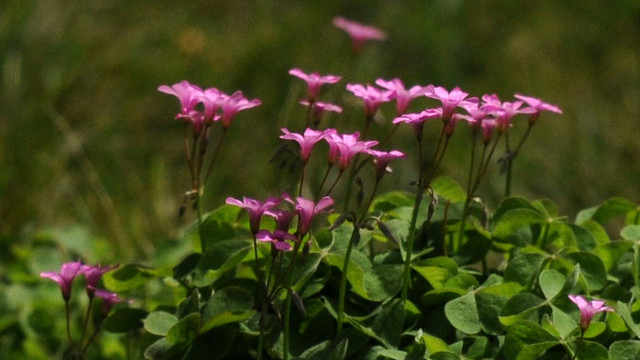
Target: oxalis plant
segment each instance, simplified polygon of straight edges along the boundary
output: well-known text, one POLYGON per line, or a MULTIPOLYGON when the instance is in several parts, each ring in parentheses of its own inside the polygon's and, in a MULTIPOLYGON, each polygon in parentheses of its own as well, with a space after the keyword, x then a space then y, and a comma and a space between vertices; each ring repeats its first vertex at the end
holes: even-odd
MULTIPOLYGON (((60 285, 64 302, 68 343, 65 359, 86 358, 91 345, 98 342, 100 330, 132 336, 132 358, 161 359, 570 359, 633 359, 640 356, 640 302, 640 207, 626 199, 614 198, 579 213, 573 221, 559 214, 552 200, 531 200, 511 195, 514 161, 543 112, 562 114, 561 108, 530 96, 516 94, 513 101, 503 101, 495 94, 474 97, 457 87, 451 90, 436 85, 405 87, 401 79, 376 79, 375 85, 348 83, 344 99, 361 101, 364 119, 357 122, 360 132, 327 127, 325 116, 343 116, 343 107, 321 98, 322 87, 340 88, 341 76, 310 73, 294 68, 288 74, 307 82, 307 92, 300 101, 307 113, 295 129, 281 128, 281 146, 274 150, 273 164, 292 169, 297 180, 291 188, 277 190, 269 198, 228 197, 223 205, 209 212, 201 201, 218 158, 225 155, 224 139, 240 112, 261 105, 259 100, 248 100, 240 90, 230 95, 216 88, 202 88, 187 81, 158 87, 158 91, 177 97, 181 106, 175 118, 183 124, 186 161, 190 179, 179 214, 196 218, 183 239, 194 243, 193 252, 169 270, 131 264, 118 267, 92 267, 76 262, 65 263, 59 273, 42 273, 60 285), (438 173, 453 137, 468 144, 468 176, 459 182, 438 173), (477 190, 492 168, 499 168, 505 179, 505 198, 492 210, 477 190), (84 273, 89 299, 85 316, 70 316, 80 302, 71 296, 74 277, 84 273), (380 104, 395 101, 395 115, 383 139, 369 139, 372 127, 379 127, 380 104), (398 184, 399 190, 378 194, 380 183, 393 184, 398 169, 413 169, 418 177, 409 184, 398 184), (400 148, 390 147, 398 130, 412 132, 415 141, 400 148), (171 296, 145 296, 142 290, 128 302, 120 299, 140 287, 171 296), (431 105, 418 112, 409 112, 419 100, 431 105), (70 329, 79 323, 79 339, 70 329), (102 298, 100 308, 93 304, 95 297, 102 298), (110 292, 95 289, 101 282, 110 292)), ((333 22, 352 37, 351 67, 367 40, 385 40, 386 34, 378 29, 338 17, 333 22)))

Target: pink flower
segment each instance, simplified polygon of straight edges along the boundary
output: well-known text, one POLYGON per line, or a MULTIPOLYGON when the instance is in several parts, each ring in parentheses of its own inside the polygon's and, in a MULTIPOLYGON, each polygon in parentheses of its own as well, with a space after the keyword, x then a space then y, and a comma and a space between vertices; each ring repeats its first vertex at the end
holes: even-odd
POLYGON ((301 156, 303 163, 307 162, 310 156, 312 149, 317 142, 327 137, 336 132, 334 129, 328 129, 323 131, 319 131, 308 128, 305 131, 303 135, 298 134, 290 132, 285 128, 281 129, 284 134, 279 137, 282 139, 289 140, 293 140, 298 142, 301 148, 301 156))
POLYGON ((401 116, 395 118, 391 123, 396 124, 405 123, 413 126, 415 135, 417 139, 422 139, 422 132, 424 124, 427 120, 442 117, 442 108, 433 108, 431 109, 427 109, 419 113, 413 113, 405 114, 401 116))
POLYGON ((428 87, 424 87, 416 85, 407 90, 404 86, 403 82, 399 79, 396 78, 389 81, 382 79, 377 79, 376 84, 388 90, 393 91, 392 98, 396 100, 396 114, 399 116, 405 113, 409 105, 410 101, 417 97, 424 95, 428 87))
POLYGON ((465 100, 469 94, 462 91, 459 87, 455 87, 451 92, 442 87, 435 87, 431 85, 425 94, 428 97, 440 100, 442 103, 442 118, 446 125, 451 119, 456 108, 475 101, 473 99, 465 100))
POLYGON ((331 84, 339 82, 342 77, 334 75, 329 75, 321 76, 318 72, 314 72, 309 74, 304 73, 303 71, 297 68, 289 70, 289 74, 295 76, 304 80, 308 85, 307 98, 312 104, 316 100, 319 92, 322 85, 327 84, 331 84))
POLYGON ((86 288, 89 298, 93 297, 96 290, 96 287, 103 274, 112 270, 118 267, 120 265, 104 266, 99 265, 93 266, 83 264, 79 272, 83 273, 86 280, 86 288))
POLYGON ((237 91, 230 96, 222 93, 220 101, 221 103, 222 115, 221 119, 222 121, 223 129, 228 129, 232 122, 236 114, 240 111, 252 108, 260 105, 261 101, 257 99, 249 100, 243 96, 242 91, 237 91))
POLYGON ((390 168, 388 168, 388 164, 392 161, 396 159, 405 157, 405 154, 399 151, 393 150, 389 152, 379 151, 373 150, 369 150, 368 153, 374 157, 374 161, 376 166, 376 176, 379 180, 386 172, 390 172, 390 168))
POLYGON ((256 239, 263 242, 271 242, 277 250, 283 251, 287 251, 291 250, 291 245, 285 241, 287 240, 294 241, 298 239, 294 235, 282 230, 276 230, 272 232, 265 230, 260 230, 256 235, 256 239))
POLYGON ((591 321, 596 314, 600 312, 610 311, 614 311, 614 309, 603 305, 606 303, 604 301, 596 300, 588 301, 583 297, 579 295, 568 295, 569 299, 577 305, 579 309, 581 314, 580 319, 580 327, 583 332, 589 327, 591 321))
POLYGON ((312 107, 313 115, 313 123, 317 125, 320 121, 323 115, 327 111, 335 112, 337 113, 341 113, 343 109, 339 106, 330 103, 320 102, 310 102, 307 100, 301 100, 300 103, 305 106, 312 107))
POLYGON ((290 203, 295 205, 296 212, 298 215, 298 235, 301 237, 308 233, 312 222, 315 216, 321 213, 330 211, 329 209, 334 203, 333 199, 327 196, 324 197, 316 203, 312 200, 301 197, 297 197, 295 201, 289 196, 286 194, 282 197, 290 203))
POLYGON ((497 126, 497 122, 495 119, 491 119, 487 118, 488 119, 484 119, 481 123, 482 132, 483 136, 483 143, 487 145, 490 141, 493 133, 493 131, 497 126))
POLYGON ((72 262, 64 263, 61 267, 60 273, 50 272, 43 272, 39 275, 44 278, 48 278, 58 283, 61 289, 63 299, 67 302, 70 298, 72 283, 75 278, 80 271, 82 264, 79 260, 78 262, 72 262))
POLYGON ((275 219, 276 223, 276 229, 287 232, 289 230, 290 224, 292 220, 297 214, 291 211, 280 209, 272 209, 265 211, 265 215, 271 216, 275 219))
POLYGON ((224 99, 225 94, 215 88, 208 88, 202 92, 202 93, 199 97, 199 101, 203 104, 204 108, 204 114, 206 121, 208 124, 219 119, 218 111, 221 107, 224 99))
POLYGON ((176 116, 184 119, 186 123, 191 123, 193 127, 193 134, 194 138, 198 138, 200 133, 205 125, 205 114, 200 111, 193 110, 185 114, 180 114, 176 116))
POLYGON ((538 120, 539 114, 543 111, 548 111, 556 113, 561 114, 563 113, 561 109, 554 105, 546 103, 537 98, 516 94, 513 96, 518 99, 523 101, 532 108, 536 110, 535 112, 530 115, 529 122, 534 123, 538 120))
POLYGON ((117 294, 100 289, 95 290, 95 295, 102 299, 103 299, 101 311, 102 317, 105 318, 109 313, 112 307, 116 304, 125 300, 119 298, 117 294))
POLYGON ((333 20, 333 24, 337 27, 347 32, 352 40, 352 48, 355 54, 361 51, 362 47, 367 40, 377 40, 381 41, 387 39, 387 34, 381 30, 355 21, 349 20, 343 17, 335 17, 333 20))
POLYGON ((506 102, 501 102, 498 96, 494 94, 490 95, 483 95, 482 99, 484 102, 483 106, 495 116, 496 120, 496 129, 500 132, 504 132, 512 125, 511 121, 513 117, 519 114, 532 114, 536 112, 535 108, 528 107, 520 109, 524 101, 506 102))
POLYGON ((202 89, 196 85, 190 84, 188 81, 184 80, 179 83, 172 85, 173 86, 162 85, 158 87, 158 91, 162 92, 167 94, 176 96, 179 100, 181 105, 181 110, 180 114, 185 115, 194 110, 199 101, 199 97, 202 93, 202 89))
POLYGON ((351 92, 356 96, 362 98, 364 102, 365 116, 371 118, 375 115, 381 103, 391 101, 394 92, 389 90, 382 90, 367 84, 366 87, 359 84, 347 84, 346 89, 351 92))
POLYGON ((257 200, 247 197, 243 197, 243 201, 230 197, 225 200, 227 204, 238 206, 242 208, 248 212, 249 216, 250 228, 253 234, 257 233, 260 227, 260 221, 263 214, 268 210, 277 205, 280 201, 276 198, 270 197, 263 203, 257 200))
POLYGON ((335 161, 337 155, 339 155, 339 170, 344 171, 348 166, 351 160, 356 154, 366 152, 372 147, 379 143, 376 141, 359 141, 360 132, 356 132, 353 134, 342 134, 340 135, 336 133, 331 135, 327 140, 330 145, 329 158, 329 162, 335 161))

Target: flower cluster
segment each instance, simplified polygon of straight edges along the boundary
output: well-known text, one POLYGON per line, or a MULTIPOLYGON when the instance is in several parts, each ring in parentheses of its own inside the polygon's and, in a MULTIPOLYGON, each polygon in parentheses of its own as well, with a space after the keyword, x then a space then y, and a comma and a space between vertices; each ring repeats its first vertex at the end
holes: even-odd
POLYGON ((241 111, 255 107, 261 104, 259 99, 249 100, 243 96, 242 91, 237 91, 230 95, 226 94, 215 88, 209 88, 204 90, 200 87, 184 80, 176 84, 170 86, 162 85, 158 87, 158 91, 171 95, 176 96, 180 102, 181 109, 175 118, 182 118, 185 122, 193 125, 196 136, 201 132, 203 128, 207 127, 214 122, 221 121, 223 129, 228 129, 237 113, 241 111), (203 108, 197 108, 200 103, 203 108))
POLYGON ((238 206, 247 211, 249 217, 250 229, 256 239, 262 242, 268 242, 272 243, 275 249, 281 251, 289 251, 292 247, 288 241, 292 241, 298 243, 309 233, 314 218, 319 214, 329 211, 334 202, 329 196, 325 197, 319 200, 317 203, 312 200, 301 197, 293 198, 287 194, 283 194, 280 198, 269 198, 263 202, 255 199, 245 197, 241 200, 230 197, 226 199, 226 203, 231 205, 238 206), (261 229, 261 220, 264 214, 275 218, 276 227, 272 230, 261 229), (297 228, 295 233, 290 233, 291 223, 297 217, 297 228), (291 206, 287 208, 278 208, 277 206, 283 204, 283 200, 291 206))

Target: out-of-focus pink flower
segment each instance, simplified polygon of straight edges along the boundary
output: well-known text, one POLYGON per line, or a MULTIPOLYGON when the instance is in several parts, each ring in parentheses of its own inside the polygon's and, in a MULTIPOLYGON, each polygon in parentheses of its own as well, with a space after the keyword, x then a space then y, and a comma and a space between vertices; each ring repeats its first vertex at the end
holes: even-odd
POLYGON ((75 262, 69 262, 62 265, 59 273, 51 272, 43 272, 39 275, 44 278, 48 278, 58 283, 60 287, 63 298, 66 303, 70 298, 71 290, 73 281, 80 271, 82 266, 82 262, 79 261, 75 262))
POLYGON ((203 104, 204 108, 205 121, 208 124, 218 120, 220 116, 217 113, 221 107, 225 94, 215 88, 208 88, 202 92, 202 93, 199 97, 199 101, 203 104))
POLYGON ((276 198, 270 197, 263 203, 257 200, 247 197, 243 197, 242 201, 231 197, 227 197, 226 202, 228 204, 238 206, 242 208, 247 211, 249 216, 250 228, 253 234, 255 234, 259 231, 260 225, 260 221, 262 216, 266 211, 279 204, 280 200, 276 198))
POLYGON ((513 96, 518 99, 523 101, 532 108, 537 110, 530 115, 529 122, 533 124, 536 122, 539 116, 542 111, 548 111, 560 114, 564 113, 559 107, 552 104, 546 103, 539 99, 534 97, 527 96, 516 94, 513 96))
POLYGON ((374 161, 376 166, 376 176, 379 180, 386 172, 390 172, 390 168, 388 168, 388 164, 392 161, 396 159, 405 157, 405 154, 399 151, 394 150, 387 152, 383 151, 369 150, 368 153, 374 157, 374 161))
POLYGON ((468 93, 462 91, 459 87, 455 87, 451 92, 442 87, 437 87, 430 85, 424 94, 428 97, 433 98, 441 101, 442 105, 442 118, 445 124, 450 121, 454 113, 456 107, 463 106, 466 104, 478 101, 473 99, 466 100, 468 93))
POLYGON ((103 318, 107 316, 114 305, 120 302, 123 302, 124 300, 118 297, 119 296, 115 293, 110 292, 100 289, 95 290, 95 295, 100 298, 103 299, 101 311, 103 318))
POLYGON ((325 84, 331 84, 339 82, 342 78, 340 76, 332 75, 327 75, 321 76, 318 72, 314 72, 309 74, 304 73, 303 71, 297 68, 289 70, 289 74, 295 76, 303 80, 308 83, 307 97, 308 101, 312 103, 315 102, 318 96, 321 86, 325 84))
POLYGON ((321 121, 323 114, 327 111, 335 112, 340 114, 343 110, 341 107, 331 103, 321 102, 310 102, 307 100, 301 100, 300 103, 301 104, 308 107, 311 107, 313 112, 313 124, 317 124, 321 121))
POLYGON ((86 280, 86 288, 89 298, 93 298, 97 286, 99 281, 104 273, 108 272, 118 267, 120 265, 104 266, 98 265, 93 266, 87 265, 82 265, 80 271, 84 276, 86 280))
POLYGON ((193 110, 185 114, 179 114, 177 117, 185 119, 185 122, 192 124, 193 128, 193 134, 194 138, 198 138, 200 133, 205 125, 205 115, 202 111, 193 110))
POLYGON ((296 133, 289 132, 286 128, 281 129, 284 134, 279 137, 282 139, 289 140, 293 140, 299 143, 301 150, 301 157, 302 161, 306 164, 310 156, 312 149, 317 142, 337 132, 333 129, 328 129, 323 131, 319 131, 308 128, 305 131, 303 135, 296 133))
POLYGON ((413 113, 405 114, 396 118, 391 122, 396 125, 402 123, 408 124, 413 126, 415 135, 417 139, 421 139, 423 130, 424 123, 428 120, 442 117, 442 108, 434 108, 430 109, 427 109, 419 113, 413 113))
POLYGON ((333 20, 333 24, 337 27, 347 32, 352 40, 352 48, 355 54, 361 51, 362 47, 367 40, 377 40, 381 41, 387 39, 387 34, 383 31, 374 27, 367 25, 341 17, 335 17, 333 20))
POLYGON ((590 323, 595 315, 600 312, 610 311, 614 311, 614 309, 606 306, 604 301, 596 300, 588 301, 583 297, 579 295, 568 295, 569 299, 577 305, 579 309, 581 314, 580 321, 580 327, 583 332, 589 327, 590 323))
POLYGON ((491 119, 487 118, 488 119, 484 119, 481 123, 482 132, 483 136, 483 142, 484 144, 488 144, 490 142, 493 132, 497 125, 497 123, 495 119, 491 119))
POLYGON ((232 122, 236 114, 240 111, 252 108, 260 105, 261 101, 257 99, 249 100, 243 96, 242 91, 237 91, 230 96, 225 94, 221 95, 220 103, 221 103, 222 114, 221 118, 223 129, 228 129, 232 122))
POLYGON ((325 196, 316 203, 312 200, 301 197, 297 197, 295 201, 289 196, 286 193, 283 198, 295 206, 296 212, 298 215, 298 235, 301 237, 308 233, 314 218, 318 214, 330 211, 330 207, 334 204, 334 200, 330 196, 325 196))
POLYGON ((265 211, 265 215, 271 216, 275 219, 276 223, 276 229, 281 231, 288 232, 290 224, 293 219, 297 214, 292 211, 281 209, 272 209, 265 211))
POLYGON ((369 85, 364 86, 359 84, 347 84, 346 89, 354 94, 354 95, 363 99, 364 103, 365 116, 372 119, 380 105, 385 102, 391 101, 393 93, 393 91, 387 90, 382 90, 369 85))
POLYGON ((180 114, 185 115, 194 110, 200 100, 199 98, 203 93, 201 88, 192 84, 185 80, 171 86, 163 85, 158 87, 158 91, 171 95, 176 96, 180 102, 181 106, 180 114))
POLYGON ((396 114, 399 116, 405 113, 409 105, 410 101, 420 96, 424 95, 428 87, 424 87, 416 85, 407 90, 400 79, 395 78, 389 81, 382 79, 377 79, 376 84, 384 88, 393 91, 392 98, 396 100, 396 114))
POLYGON ((353 134, 333 134, 326 140, 330 143, 329 160, 330 163, 336 159, 336 155, 339 155, 339 170, 344 171, 349 165, 352 158, 357 154, 367 152, 372 147, 379 143, 376 141, 359 141, 360 132, 356 132, 353 134))
POLYGON ((276 230, 272 232, 265 230, 260 230, 256 235, 256 239, 263 242, 271 242, 277 250, 283 251, 287 251, 291 250, 291 245, 286 240, 295 241, 297 240, 296 236, 285 231, 280 230, 276 230))

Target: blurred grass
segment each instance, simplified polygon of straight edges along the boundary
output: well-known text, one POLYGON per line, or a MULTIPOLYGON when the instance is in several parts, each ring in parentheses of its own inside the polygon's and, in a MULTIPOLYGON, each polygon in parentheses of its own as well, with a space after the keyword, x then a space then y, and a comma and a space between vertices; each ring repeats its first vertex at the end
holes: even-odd
MULTIPOLYGON (((640 105, 640 4, 636 1, 507 1, 326 1, 322 2, 250 1, 131 2, 119 1, 6 0, 0 6, 0 238, 9 243, 36 229, 81 224, 115 244, 121 256, 130 259, 150 256, 159 242, 174 239, 193 217, 178 218, 177 212, 189 180, 182 147, 182 126, 173 119, 178 101, 156 91, 157 86, 186 79, 206 87, 215 86, 226 92, 242 90, 248 98, 260 98, 264 105, 240 114, 230 132, 206 195, 206 208, 215 208, 228 196, 263 197, 281 192, 284 174, 265 164, 279 143, 279 127, 301 131, 303 111, 294 104, 304 86, 286 73, 292 67, 346 76, 331 94, 345 106, 345 119, 358 118, 361 108, 349 95, 342 96, 346 82, 374 82, 376 78, 400 77, 407 85, 432 83, 450 88, 456 85, 473 94, 496 93, 507 101, 515 92, 535 96, 564 108, 564 116, 543 115, 515 164, 514 193, 532 197, 550 197, 568 214, 617 194, 639 203, 640 105), (346 74, 349 46, 347 36, 330 23, 337 14, 384 28, 389 34, 388 42, 369 44, 357 62, 357 71, 346 74)), ((464 182, 468 159, 468 136, 461 128, 441 171, 464 182)), ((493 167, 480 193, 495 201, 500 198, 504 181, 493 167)), ((413 150, 410 130, 401 128, 392 145, 408 152, 413 150)), ((392 128, 393 106, 383 106, 384 120, 373 132, 380 137, 392 128)), ((408 165, 384 185, 408 184, 415 176, 408 165)), ((345 131, 358 130, 357 124, 339 117, 332 123, 345 131)))

